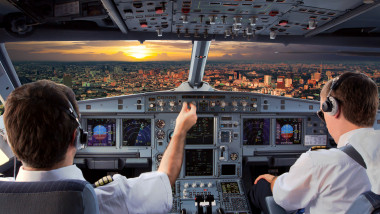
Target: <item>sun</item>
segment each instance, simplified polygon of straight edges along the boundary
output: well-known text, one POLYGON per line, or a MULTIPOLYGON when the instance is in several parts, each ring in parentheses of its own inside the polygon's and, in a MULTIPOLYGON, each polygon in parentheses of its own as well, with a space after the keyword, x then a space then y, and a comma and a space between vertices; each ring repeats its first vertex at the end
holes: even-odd
POLYGON ((149 50, 147 49, 145 45, 140 45, 136 46, 132 46, 128 47, 128 48, 125 52, 127 55, 133 57, 137 59, 143 59, 149 56, 150 56, 149 50))

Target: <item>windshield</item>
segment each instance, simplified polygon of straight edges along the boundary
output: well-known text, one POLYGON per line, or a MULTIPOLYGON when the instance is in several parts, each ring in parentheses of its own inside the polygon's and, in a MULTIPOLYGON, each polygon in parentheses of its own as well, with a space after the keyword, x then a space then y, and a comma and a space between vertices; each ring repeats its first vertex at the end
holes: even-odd
MULTIPOLYGON (((55 82, 64 84, 72 88, 79 100, 107 97, 173 89, 177 87, 183 82, 188 80, 192 46, 191 41, 147 41, 141 44, 137 41, 73 41, 69 42, 29 42, 7 43, 6 47, 19 78, 22 84, 43 79, 49 79, 55 82)), ((361 56, 359 52, 379 51, 376 49, 320 46, 312 45, 290 45, 244 42, 218 42, 212 41, 205 70, 204 81, 209 82, 214 89, 229 91, 244 91, 297 98, 319 100, 319 92, 326 81, 346 71, 359 71, 365 73, 375 80, 378 86, 380 77, 380 65, 377 57, 361 56)), ((3 112, 3 106, 0 106, 0 111, 3 112)))

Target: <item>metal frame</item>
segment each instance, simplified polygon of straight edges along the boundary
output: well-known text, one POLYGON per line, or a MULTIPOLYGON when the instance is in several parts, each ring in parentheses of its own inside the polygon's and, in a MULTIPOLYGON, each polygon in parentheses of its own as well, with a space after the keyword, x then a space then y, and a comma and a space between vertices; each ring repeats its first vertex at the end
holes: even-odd
POLYGON ((375 8, 380 5, 380 1, 377 1, 371 4, 364 4, 358 7, 353 10, 348 12, 341 16, 311 31, 305 34, 305 38, 311 37, 321 33, 325 31, 338 25, 348 21, 349 20, 369 11, 375 8))
POLYGON ((21 85, 20 81, 18 77, 11 61, 6 50, 4 43, 1 43, 0 46, 0 101, 4 104, 8 96, 13 90, 21 85))

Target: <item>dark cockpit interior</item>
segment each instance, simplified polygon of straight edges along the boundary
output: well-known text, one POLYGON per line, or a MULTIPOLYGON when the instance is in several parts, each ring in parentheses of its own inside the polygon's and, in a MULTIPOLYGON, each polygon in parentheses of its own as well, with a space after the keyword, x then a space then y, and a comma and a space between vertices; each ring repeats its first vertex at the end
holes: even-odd
MULTIPOLYGON (((209 0, 148 0, 0 0, 0 43, 2 43, 0 57, 0 101, 5 102, 9 93, 21 84, 3 43, 31 41, 59 41, 136 40, 142 43, 151 40, 192 40, 192 49, 188 80, 175 89, 85 100, 79 101, 82 127, 89 133, 89 141, 76 154, 74 163, 81 168, 87 181, 94 182, 103 176, 118 173, 134 178, 143 172, 154 171, 158 169, 164 152, 170 142, 175 126, 175 121, 183 102, 193 103, 197 108, 198 122, 187 134, 183 164, 180 174, 173 189, 173 206, 170 213, 206 213, 206 205, 212 204, 212 213, 252 213, 247 197, 247 189, 258 175, 268 173, 279 175, 288 170, 301 154, 314 146, 336 147, 336 143, 329 134, 325 125, 316 114, 320 107, 319 101, 247 92, 217 90, 203 79, 210 46, 215 41, 318 45, 367 48, 366 51, 337 51, 342 55, 379 57, 380 51, 380 0, 349 0, 339 1, 309 0, 209 0), (195 201, 196 196, 204 196, 204 201, 195 201)), ((0 147, 9 160, 0 167, 0 172, 5 176, 13 176, 13 153, 0 138, 0 147)), ((380 129, 380 116, 379 112, 373 128, 380 129)))

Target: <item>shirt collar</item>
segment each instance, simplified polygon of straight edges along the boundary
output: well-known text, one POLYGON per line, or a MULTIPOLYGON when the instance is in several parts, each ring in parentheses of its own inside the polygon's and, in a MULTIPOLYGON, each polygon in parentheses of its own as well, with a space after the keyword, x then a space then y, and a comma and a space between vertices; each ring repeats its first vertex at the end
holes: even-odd
POLYGON ((85 180, 83 176, 82 171, 75 165, 72 165, 64 167, 48 171, 33 171, 25 170, 22 165, 16 178, 16 181, 26 182, 41 181, 54 181, 68 179, 72 179, 85 180))
POLYGON ((347 132, 340 136, 337 146, 337 148, 339 148, 347 145, 350 140, 351 137, 356 134, 364 132, 371 130, 373 130, 373 128, 360 128, 358 129, 357 129, 347 132))

